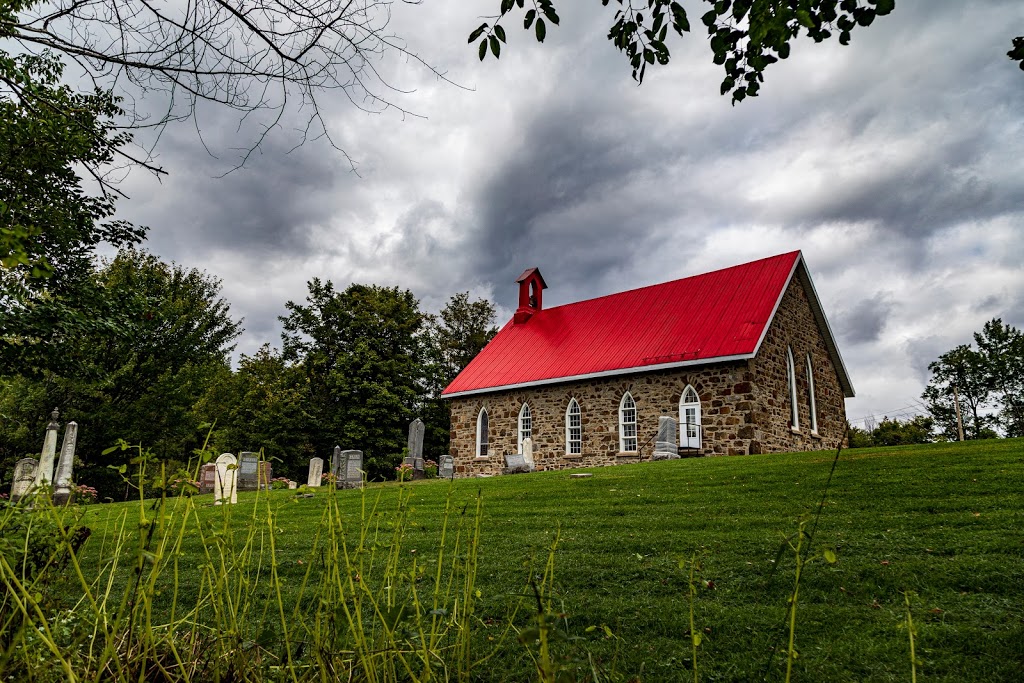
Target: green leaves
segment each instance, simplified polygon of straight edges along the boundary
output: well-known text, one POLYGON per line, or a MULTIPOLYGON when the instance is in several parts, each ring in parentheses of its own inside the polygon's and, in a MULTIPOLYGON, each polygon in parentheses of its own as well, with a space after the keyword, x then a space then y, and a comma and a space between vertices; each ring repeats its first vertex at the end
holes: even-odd
MULTIPOLYGON (((792 42, 803 32, 816 43, 837 36, 841 45, 849 45, 854 27, 871 25, 876 17, 892 13, 896 0, 724 0, 701 0, 705 10, 701 16, 701 22, 707 30, 714 63, 723 67, 725 72, 720 90, 723 95, 731 94, 733 104, 758 95, 768 66, 790 55, 792 42)), ((671 57, 668 41, 669 26, 679 38, 692 30, 686 11, 678 0, 647 0, 645 8, 618 0, 613 21, 606 38, 626 57, 635 80, 642 82, 648 66, 669 64, 671 57)), ((558 25, 559 19, 552 0, 536 0, 523 16, 523 30, 533 29, 536 41, 544 42, 547 36, 547 23, 558 25)), ((526 5, 524 0, 499 0, 500 19, 526 5)), ((1024 68, 1024 38, 1007 54, 1024 68)), ((470 43, 479 38, 487 28, 486 23, 471 34, 470 43)), ((491 30, 500 42, 506 42, 496 26, 491 30)), ((480 59, 486 56, 488 46, 480 44, 480 59)), ((614 5, 608 0, 602 0, 602 6, 614 5)), ((497 58, 498 54, 491 43, 491 51, 497 58)))
POLYGON ((1020 62, 1019 66, 1021 70, 1024 70, 1024 37, 1017 37, 1012 40, 1013 48, 1007 52, 1007 55, 1011 60, 1020 62))

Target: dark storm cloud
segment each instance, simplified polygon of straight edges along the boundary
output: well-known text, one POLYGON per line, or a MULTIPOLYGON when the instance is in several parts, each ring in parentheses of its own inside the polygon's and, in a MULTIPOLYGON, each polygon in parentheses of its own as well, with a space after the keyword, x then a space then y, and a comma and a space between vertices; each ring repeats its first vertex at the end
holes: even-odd
POLYGON ((628 144, 627 130, 612 130, 588 124, 591 112, 599 123, 604 113, 579 111, 574 117, 554 108, 541 113, 526 126, 525 140, 516 152, 500 162, 492 176, 474 198, 478 223, 474 226, 473 249, 478 258, 474 272, 492 277, 498 292, 506 292, 505 300, 515 295, 509 283, 526 267, 537 265, 551 273, 558 272, 564 286, 570 286, 574 280, 592 280, 621 264, 637 262, 650 247, 649 231, 670 216, 670 206, 655 193, 640 192, 638 185, 649 188, 641 176, 660 163, 637 145, 628 144))
POLYGON ((887 321, 893 312, 893 304, 888 293, 879 293, 874 296, 857 302, 853 307, 839 312, 837 320, 841 321, 838 327, 838 333, 841 341, 850 344, 863 344, 877 341, 881 337, 887 321))

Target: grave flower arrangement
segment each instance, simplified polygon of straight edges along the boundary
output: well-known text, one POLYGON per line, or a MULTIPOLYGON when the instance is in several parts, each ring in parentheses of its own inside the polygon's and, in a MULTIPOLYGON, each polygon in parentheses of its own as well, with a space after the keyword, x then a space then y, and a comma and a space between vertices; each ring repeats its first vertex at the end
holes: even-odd
POLYGON ((286 477, 275 477, 270 480, 270 486, 272 490, 276 490, 287 489, 289 484, 289 479, 286 477))
POLYGON ((438 463, 431 459, 427 459, 424 463, 424 471, 427 478, 436 478, 438 474, 438 463))
POLYGON ((96 503, 99 497, 98 492, 95 488, 87 485, 82 484, 75 486, 72 490, 72 502, 76 504, 86 505, 96 503))
POLYGON ((408 481, 412 479, 413 468, 411 464, 404 463, 395 467, 396 479, 400 482, 408 481))

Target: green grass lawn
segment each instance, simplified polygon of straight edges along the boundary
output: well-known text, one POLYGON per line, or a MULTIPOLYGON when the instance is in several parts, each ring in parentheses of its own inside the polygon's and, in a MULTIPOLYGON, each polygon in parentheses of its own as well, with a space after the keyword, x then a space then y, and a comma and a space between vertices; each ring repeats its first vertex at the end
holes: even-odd
MULTIPOLYGON (((499 636, 501 622, 523 591, 530 573, 540 573, 556 533, 555 594, 570 637, 562 650, 581 662, 588 652, 606 667, 614 658, 618 671, 645 681, 691 681, 687 570, 679 566, 696 552, 701 562, 693 616, 703 639, 697 657, 701 681, 782 680, 785 668, 787 602, 793 589, 794 557, 790 551, 776 561, 783 538, 796 532, 799 517, 815 513, 835 454, 822 452, 678 460, 590 470, 592 479, 570 479, 567 471, 482 479, 413 482, 403 553, 430 559, 437 542, 449 489, 460 507, 483 495, 483 519, 476 586, 482 595, 475 614, 486 624, 477 636, 479 653, 499 636), (587 627, 608 625, 615 638, 587 627)), ((813 551, 835 548, 836 564, 816 560, 804 569, 798 602, 795 681, 910 681, 911 673, 904 593, 909 592, 916 637, 919 681, 1024 681, 1024 439, 843 451, 818 524, 813 551)), ((269 505, 277 511, 276 554, 286 599, 293 599, 310 564, 312 538, 331 493, 321 488, 314 499, 298 499, 293 491, 271 492, 269 505)), ((265 519, 264 494, 241 494, 234 508, 200 505, 198 520, 220 523, 230 514, 230 529, 239 533, 265 519)), ((530 680, 533 668, 525 648, 512 638, 475 677, 481 680, 530 680)), ((120 517, 137 520, 138 503, 89 507, 83 521, 95 531, 85 548, 86 565, 120 517)), ((379 497, 382 510, 393 508, 401 490, 396 483, 337 493, 343 512, 355 519, 379 497)), ((197 581, 202 560, 198 534, 185 540, 180 586, 197 581)))

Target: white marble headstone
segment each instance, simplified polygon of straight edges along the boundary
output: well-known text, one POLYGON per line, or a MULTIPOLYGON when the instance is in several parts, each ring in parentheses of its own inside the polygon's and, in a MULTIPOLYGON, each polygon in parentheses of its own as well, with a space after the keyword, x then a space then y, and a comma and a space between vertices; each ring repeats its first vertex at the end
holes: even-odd
POLYGON ((216 482, 214 491, 215 499, 215 506, 223 503, 232 504, 237 503, 237 461, 234 455, 229 453, 224 453, 216 459, 216 482))
POLYGON ((522 455, 524 460, 532 471, 535 465, 533 454, 533 442, 531 437, 527 437, 523 439, 522 448, 522 455))
POLYGON ((51 415, 52 419, 47 428, 44 440, 44 444, 39 463, 35 472, 34 487, 37 488, 53 484, 53 476, 56 452, 57 432, 59 428, 57 421, 59 414, 55 409, 51 415))
POLYGON ((658 434, 657 434, 654 452, 652 458, 654 460, 676 459, 679 458, 676 440, 678 425, 676 420, 669 416, 660 416, 659 421, 658 434))
POLYGON ((310 460, 307 482, 307 487, 318 487, 321 485, 323 470, 323 459, 315 457, 310 460))

